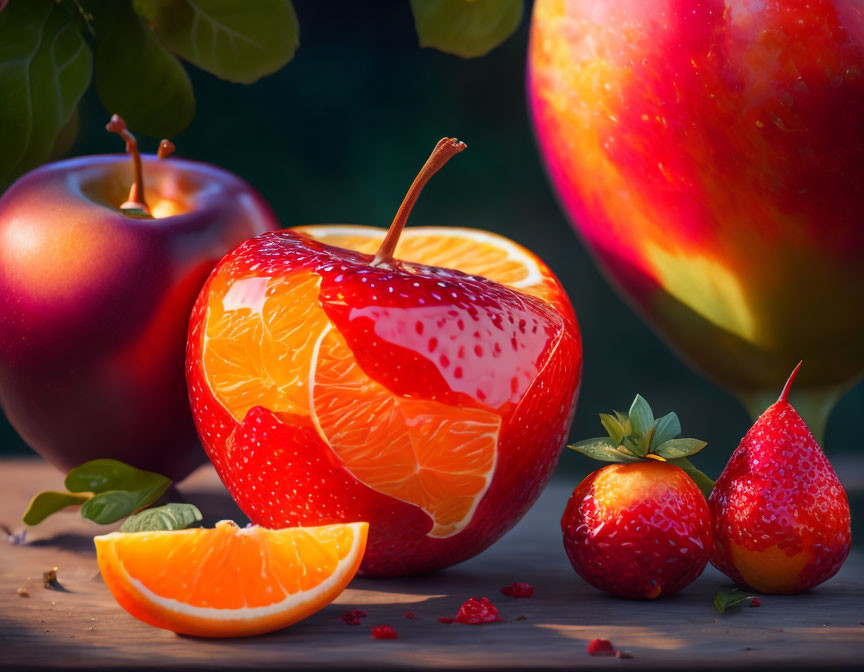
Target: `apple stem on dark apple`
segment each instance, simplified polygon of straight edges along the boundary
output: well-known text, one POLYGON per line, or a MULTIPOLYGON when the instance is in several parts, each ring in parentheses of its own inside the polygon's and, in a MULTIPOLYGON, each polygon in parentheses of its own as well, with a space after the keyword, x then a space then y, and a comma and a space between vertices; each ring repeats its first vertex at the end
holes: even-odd
POLYGON ((393 221, 387 233, 372 262, 371 266, 385 266, 394 260, 394 253, 400 237, 412 209, 421 191, 430 178, 452 157, 466 148, 466 144, 454 138, 442 138, 436 146, 412 184, 399 208, 393 221))
POLYGON ((803 360, 798 362, 798 364, 792 372, 786 382, 779 398, 778 397, 778 402, 788 401, 788 396, 792 386, 803 363, 803 360))
POLYGON ((133 210, 142 211, 147 214, 151 214, 144 195, 144 182, 141 158, 136 139, 132 133, 128 130, 124 121, 119 115, 113 114, 105 129, 110 132, 118 134, 126 141, 126 151, 132 155, 134 176, 127 201, 120 205, 120 210, 133 210))

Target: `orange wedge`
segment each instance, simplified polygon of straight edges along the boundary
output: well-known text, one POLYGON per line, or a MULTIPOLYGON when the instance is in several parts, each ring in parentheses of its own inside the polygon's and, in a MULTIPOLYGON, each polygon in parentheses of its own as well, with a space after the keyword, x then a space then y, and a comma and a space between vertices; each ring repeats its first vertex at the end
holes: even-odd
POLYGON ((367 522, 274 530, 257 527, 240 528, 231 521, 221 521, 215 528, 126 533, 117 532, 95 538, 98 562, 103 579, 119 604, 133 616, 151 625, 183 634, 205 637, 236 637, 260 634, 284 628, 320 610, 341 593, 357 572, 365 550, 368 527, 367 522))
MULTIPOLYGON (((481 230, 454 227, 409 227, 402 231, 395 253, 395 258, 404 261, 457 270, 471 275, 483 277, 551 302, 559 290, 556 280, 532 252, 502 236, 481 230)), ((330 245, 374 255, 388 231, 384 228, 356 225, 310 225, 291 228, 294 232, 302 233, 330 245)))

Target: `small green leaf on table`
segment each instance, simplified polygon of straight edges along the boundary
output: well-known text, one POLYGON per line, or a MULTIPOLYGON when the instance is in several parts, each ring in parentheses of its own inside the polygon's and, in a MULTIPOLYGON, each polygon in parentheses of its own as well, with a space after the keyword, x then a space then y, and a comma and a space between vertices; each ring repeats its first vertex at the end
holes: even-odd
POLYGON ((88 461, 71 470, 66 476, 65 485, 70 492, 83 492, 102 493, 112 490, 139 491, 158 491, 157 499, 171 484, 171 480, 166 477, 156 473, 136 468, 117 460, 105 458, 88 461))
POLYGON ((79 506, 91 499, 89 494, 70 493, 53 491, 47 491, 38 494, 32 499, 23 517, 23 523, 32 526, 39 524, 49 516, 65 508, 72 506, 79 506))
POLYGON ((243 2, 226 2, 222 0, 135 0, 134 6, 137 12, 149 20, 164 45, 181 58, 225 80, 248 84, 275 72, 291 61, 299 44, 299 28, 295 12, 290 0, 259 0, 243 2))
POLYGON ((524 0, 411 0, 411 7, 421 47, 432 47, 444 52, 465 58, 473 58, 482 56, 501 44, 515 32, 521 21, 524 10, 524 0))
POLYGON ((0 89, 3 97, 0 106, 0 188, 14 178, 51 158, 57 146, 69 144, 58 136, 71 123, 79 101, 90 83, 92 67, 91 53, 81 34, 78 22, 65 5, 52 0, 28 0, 9 3, 0 14, 0 89))
POLYGON ((152 508, 132 515, 120 527, 120 532, 135 532, 173 530, 186 529, 201 521, 202 516, 198 508, 191 504, 185 503, 171 503, 161 506, 152 508))
POLYGON ((748 592, 743 591, 737 588, 721 589, 714 598, 714 605, 720 613, 725 613, 729 609, 747 600, 752 600, 755 596, 748 592))
POLYGON ((87 7, 92 9, 95 38, 94 65, 94 78, 100 98, 107 109, 122 116, 130 128, 144 134, 159 137, 172 137, 188 126, 195 114, 195 100, 190 80, 182 65, 161 43, 157 36, 134 11, 130 0, 90 0, 87 7))

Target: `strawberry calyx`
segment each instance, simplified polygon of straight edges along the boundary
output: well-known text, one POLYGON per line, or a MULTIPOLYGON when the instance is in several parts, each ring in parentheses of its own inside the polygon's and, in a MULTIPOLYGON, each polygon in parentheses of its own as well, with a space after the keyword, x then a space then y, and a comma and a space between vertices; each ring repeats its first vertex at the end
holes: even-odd
POLYGON ((567 446, 589 457, 603 462, 624 463, 643 461, 650 459, 664 461, 679 467, 687 473, 707 498, 714 486, 714 481, 697 469, 687 458, 703 449, 708 443, 697 439, 680 437, 681 425, 676 413, 672 412, 656 419, 650 406, 642 396, 637 394, 627 414, 615 410, 612 414, 600 413, 600 420, 608 436, 583 440, 567 446))

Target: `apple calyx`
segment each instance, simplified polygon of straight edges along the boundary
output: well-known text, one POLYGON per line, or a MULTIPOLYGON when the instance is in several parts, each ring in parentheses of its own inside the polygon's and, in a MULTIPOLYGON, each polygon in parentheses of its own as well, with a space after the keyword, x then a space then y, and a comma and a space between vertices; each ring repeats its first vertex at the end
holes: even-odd
POLYGON ((394 254, 400 236, 406 224, 411 211, 420 193, 427 182, 448 160, 467 147, 465 143, 453 138, 444 137, 439 141, 413 182, 401 204, 385 237, 376 253, 371 265, 377 267, 388 267, 394 260, 394 254))
POLYGON ((782 390, 777 403, 784 402, 788 403, 788 396, 792 386, 803 363, 802 359, 797 365, 790 375, 782 390))
POLYGON ((687 458, 704 448, 707 444, 703 441, 691 438, 680 438, 681 426, 676 413, 672 412, 655 420, 653 412, 645 399, 637 394, 627 414, 614 410, 614 415, 601 413, 600 420, 609 435, 580 441, 568 447, 596 460, 615 463, 626 463, 642 461, 649 459, 668 462, 679 467, 688 474, 707 498, 715 482, 697 469, 687 458))
MULTIPOLYGON (((113 114, 106 127, 108 131, 119 135, 124 139, 127 153, 131 154, 133 162, 133 181, 127 201, 120 205, 120 209, 129 215, 148 218, 152 217, 151 211, 146 201, 144 190, 144 181, 142 161, 136 138, 128 129, 124 120, 118 114, 113 114)), ((176 148, 170 140, 162 139, 157 152, 158 159, 164 159, 172 155, 176 148)))

